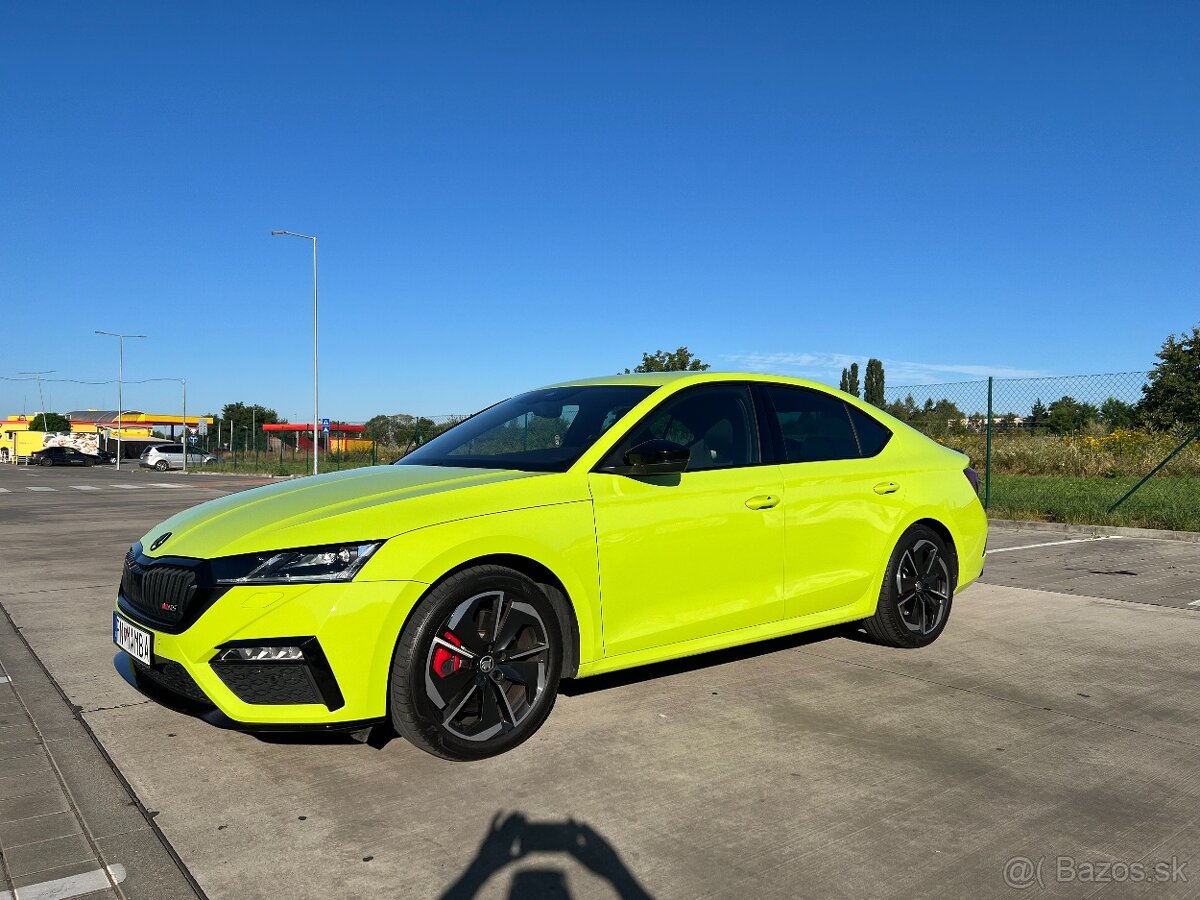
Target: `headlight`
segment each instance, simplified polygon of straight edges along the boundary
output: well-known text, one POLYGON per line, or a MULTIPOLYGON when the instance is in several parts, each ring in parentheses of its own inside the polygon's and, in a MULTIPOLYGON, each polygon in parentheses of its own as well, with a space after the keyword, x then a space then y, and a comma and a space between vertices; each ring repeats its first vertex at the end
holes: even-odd
POLYGON ((214 561, 216 579, 219 584, 274 584, 334 582, 350 581, 381 544, 377 542, 320 547, 228 558, 214 561))

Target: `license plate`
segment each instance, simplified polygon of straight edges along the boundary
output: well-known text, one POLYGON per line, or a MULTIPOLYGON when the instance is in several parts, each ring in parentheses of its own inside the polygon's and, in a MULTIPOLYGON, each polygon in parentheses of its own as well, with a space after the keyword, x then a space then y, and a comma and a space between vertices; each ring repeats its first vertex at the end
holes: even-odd
POLYGON ((152 647, 153 637, 152 633, 129 622, 114 612, 113 617, 113 641, 121 649, 135 658, 147 665, 152 665, 152 647))

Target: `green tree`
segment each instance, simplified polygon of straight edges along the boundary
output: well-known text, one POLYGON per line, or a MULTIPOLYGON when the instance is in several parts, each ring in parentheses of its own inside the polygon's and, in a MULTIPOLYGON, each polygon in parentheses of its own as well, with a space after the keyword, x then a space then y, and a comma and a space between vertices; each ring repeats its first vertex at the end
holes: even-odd
POLYGON ((1047 425, 1050 431, 1056 434, 1067 434, 1080 431, 1096 420, 1098 413, 1096 407, 1090 404, 1080 402, 1069 396, 1064 396, 1050 404, 1047 417, 1047 425))
POLYGON ((887 405, 885 409, 888 413, 903 421, 911 423, 917 420, 920 414, 920 410, 910 392, 904 399, 895 401, 887 405))
POLYGON ((1159 361, 1150 374, 1137 407, 1138 414, 1148 426, 1166 430, 1180 424, 1190 429, 1200 426, 1200 325, 1192 327, 1191 334, 1169 335, 1156 355, 1159 361))
POLYGON ((840 390, 858 397, 860 393, 859 368, 857 363, 852 363, 849 368, 843 368, 841 377, 840 390))
POLYGON ((871 357, 867 363, 864 381, 864 391, 863 398, 869 403, 881 409, 885 407, 885 379, 882 361, 871 357))
POLYGON ((58 413, 48 412, 44 414, 38 413, 29 423, 29 431, 55 432, 71 432, 71 422, 64 416, 58 413))
POLYGON ((366 421, 364 436, 385 447, 396 447, 406 452, 446 430, 453 422, 439 425, 430 418, 402 414, 379 414, 366 421))
POLYGON ((1039 398, 1034 401, 1027 424, 1031 430, 1045 427, 1048 415, 1048 411, 1039 398))
MULTIPOLYGON (((709 364, 703 362, 692 354, 685 345, 672 352, 657 350, 653 354, 643 353, 642 363, 631 371, 639 373, 678 371, 700 371, 710 369, 709 364)), ((626 367, 625 374, 630 374, 631 370, 626 367)))
POLYGON ((1110 397, 1102 403, 1099 412, 1099 418, 1102 423, 1111 430, 1135 426, 1137 419, 1137 414, 1134 405, 1123 401, 1115 397, 1110 397))
POLYGON ((223 443, 227 443, 241 451, 244 446, 252 450, 255 446, 262 448, 267 445, 260 427, 264 424, 287 422, 279 417, 276 410, 259 405, 238 402, 223 405, 220 415, 208 414, 218 419, 221 431, 223 443))

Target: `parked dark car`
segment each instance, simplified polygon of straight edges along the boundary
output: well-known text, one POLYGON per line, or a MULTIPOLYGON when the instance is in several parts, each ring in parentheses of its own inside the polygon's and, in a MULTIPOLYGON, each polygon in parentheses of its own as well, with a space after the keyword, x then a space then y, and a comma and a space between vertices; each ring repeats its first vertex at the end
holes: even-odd
POLYGON ((50 447, 30 454, 29 465, 52 466, 56 465, 65 466, 93 466, 99 459, 94 455, 84 453, 74 448, 68 447, 50 447))
POLYGON ((116 462, 116 458, 115 454, 109 452, 101 449, 94 455, 94 464, 113 464, 116 462))

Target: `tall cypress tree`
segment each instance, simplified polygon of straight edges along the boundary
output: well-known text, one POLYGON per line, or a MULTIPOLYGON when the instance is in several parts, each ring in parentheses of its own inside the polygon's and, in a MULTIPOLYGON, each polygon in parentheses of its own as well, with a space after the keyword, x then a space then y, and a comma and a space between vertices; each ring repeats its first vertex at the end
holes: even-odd
POLYGON ((865 374, 864 399, 876 407, 883 408, 885 404, 885 380, 882 360, 872 358, 868 360, 865 374))
POLYGON ((847 372, 846 370, 846 384, 845 391, 857 397, 860 395, 859 367, 857 363, 852 363, 847 372))

